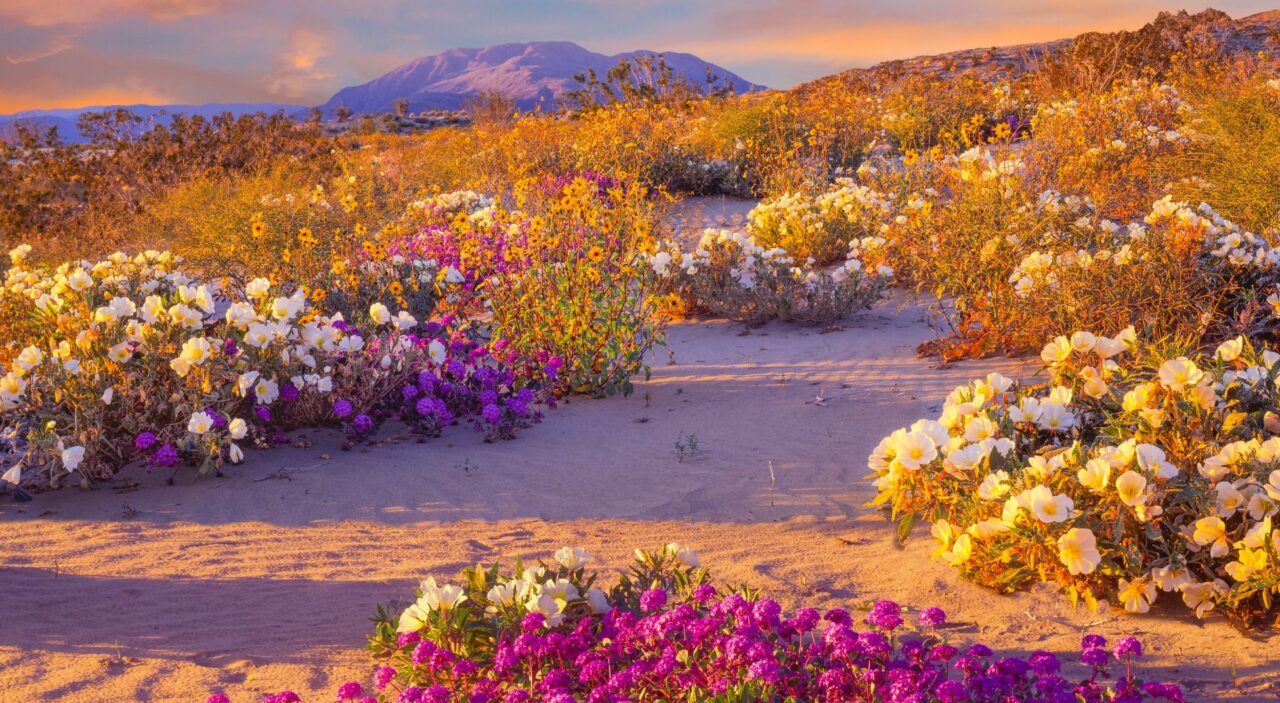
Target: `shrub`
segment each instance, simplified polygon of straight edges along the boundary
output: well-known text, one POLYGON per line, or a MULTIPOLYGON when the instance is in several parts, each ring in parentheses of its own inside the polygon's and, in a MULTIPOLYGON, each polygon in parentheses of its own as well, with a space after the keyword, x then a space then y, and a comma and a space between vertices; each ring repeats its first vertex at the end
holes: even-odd
POLYGON ((430 434, 457 419, 473 418, 497 438, 534 419, 543 381, 553 380, 559 363, 548 354, 518 355, 505 339, 479 344, 474 330, 450 329, 454 321, 420 323, 411 313, 376 303, 356 316, 327 315, 309 302, 306 288, 291 286, 291 293, 263 278, 251 280, 241 292, 221 289, 184 274, 180 259, 167 252, 146 252, 131 258, 120 253, 98 263, 70 262, 51 270, 28 266, 19 247, 0 299, 12 357, 0 388, 0 408, 25 442, 21 463, 30 481, 56 487, 78 472, 84 483, 107 478, 135 458, 163 467, 191 459, 206 473, 243 459, 242 441, 269 445, 281 429, 343 423, 356 438, 367 436, 384 417, 405 412, 414 426, 430 434))
POLYGON ((1271 528, 1280 500, 1280 440, 1271 436, 1280 426, 1275 382, 1280 372, 1280 353, 1259 350, 1242 337, 1222 344, 1213 355, 1183 355, 1174 349, 1137 347, 1132 327, 1113 338, 1082 332, 1054 339, 1041 351, 1050 375, 1045 386, 1021 386, 996 374, 954 390, 937 421, 922 420, 883 439, 869 460, 878 494, 874 501, 900 521, 899 532, 904 538, 917 518, 932 522, 940 557, 974 580, 1006 592, 1040 581, 1058 583, 1072 600, 1082 599, 1091 606, 1112 599, 1130 612, 1146 612, 1162 591, 1175 593, 1201 618, 1214 609, 1245 626, 1275 615, 1274 596, 1280 588, 1280 531, 1271 528))
MULTIPOLYGON (((961 647, 945 639, 946 613, 935 607, 917 611, 915 632, 904 627, 905 608, 884 599, 868 607, 863 625, 847 610, 802 608, 788 617, 777 602, 744 589, 714 587, 692 553, 674 544, 653 552, 637 551, 637 564, 611 588, 600 586, 600 575, 587 568, 589 555, 581 549, 562 548, 551 561, 504 571, 497 565, 465 569, 456 584, 427 579, 396 622, 383 610, 369 648, 384 664, 375 671, 370 692, 357 682, 347 682, 338 689, 338 701, 567 701, 680 700, 699 701, 921 700, 955 703, 972 700, 1119 701, 1183 701, 1179 686, 1137 679, 1133 668, 1143 649, 1137 639, 1122 636, 1110 650, 1104 637, 1090 633, 1082 638, 1081 668, 1066 664, 1051 652, 1037 651, 1024 658, 997 655, 981 643, 961 647), (1081 677, 1072 681, 1068 668, 1080 668, 1081 677), (1107 683, 1112 668, 1118 670, 1114 684, 1107 683)), ((297 701, 297 695, 285 691, 265 699, 274 702, 297 701)), ((227 697, 215 693, 210 703, 227 703, 227 697)))
POLYGON ((764 247, 783 249, 803 261, 808 260, 824 265, 838 261, 844 257, 851 243, 880 234, 893 208, 884 197, 868 187, 859 185, 847 178, 840 178, 824 192, 812 196, 802 193, 789 193, 761 203, 748 214, 752 236, 764 247))
POLYGON ((791 320, 812 324, 825 324, 871 306, 880 298, 893 272, 884 264, 883 241, 871 237, 852 241, 843 264, 831 270, 795 265, 795 260, 780 248, 766 250, 749 235, 722 230, 707 230, 695 250, 687 253, 670 243, 649 258, 650 265, 688 310, 705 312, 751 323, 763 323, 774 319, 791 320))

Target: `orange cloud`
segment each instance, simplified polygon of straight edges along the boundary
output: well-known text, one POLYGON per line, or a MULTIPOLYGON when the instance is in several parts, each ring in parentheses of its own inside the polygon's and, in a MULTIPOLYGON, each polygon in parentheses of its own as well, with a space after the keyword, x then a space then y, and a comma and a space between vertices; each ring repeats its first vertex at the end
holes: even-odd
POLYGON ((155 91, 151 87, 133 83, 103 85, 92 89, 59 95, 55 97, 42 93, 26 92, 7 92, 2 108, 6 112, 14 112, 39 109, 78 108, 95 105, 164 104, 178 102, 171 96, 155 91))
POLYGON ((0 15, 31 27, 46 27, 71 24, 88 24, 110 15, 126 14, 139 15, 158 21, 168 21, 185 17, 211 14, 230 4, 227 0, 5 0, 0 7, 0 15))

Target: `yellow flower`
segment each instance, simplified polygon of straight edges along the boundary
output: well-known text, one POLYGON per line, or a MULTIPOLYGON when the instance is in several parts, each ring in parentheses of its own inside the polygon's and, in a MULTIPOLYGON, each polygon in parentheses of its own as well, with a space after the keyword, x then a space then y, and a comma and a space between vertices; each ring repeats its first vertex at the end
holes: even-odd
POLYGON ((600 263, 604 258, 604 250, 599 246, 593 246, 587 251, 587 259, 594 263, 600 263))
POLYGON ((1226 526, 1223 520, 1215 515, 1197 520, 1194 524, 1193 541, 1202 546, 1211 545, 1211 556, 1218 558, 1225 556, 1229 551, 1229 544, 1226 538, 1226 526))
POLYGON ((1226 564, 1225 570, 1230 577, 1238 582, 1246 581, 1254 574, 1265 569, 1268 562, 1268 553, 1263 549, 1257 549, 1241 548, 1238 553, 1237 560, 1226 564))
POLYGON ((251 226, 251 232, 253 237, 260 238, 266 233, 266 225, 260 221, 254 221, 251 226))
POLYGON ((1120 588, 1117 595, 1127 612, 1134 613, 1147 613, 1157 596, 1155 584, 1145 577, 1140 577, 1130 581, 1122 578, 1118 580, 1120 588))

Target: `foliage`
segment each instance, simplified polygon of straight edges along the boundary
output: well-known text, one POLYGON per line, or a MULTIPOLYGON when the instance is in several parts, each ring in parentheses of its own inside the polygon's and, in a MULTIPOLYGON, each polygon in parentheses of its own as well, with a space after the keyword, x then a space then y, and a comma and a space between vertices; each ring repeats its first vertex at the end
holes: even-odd
POLYGON ((1223 343, 1212 356, 1185 356, 1169 345, 1139 346, 1132 327, 1113 338, 1082 332, 1054 339, 1041 351, 1050 375, 1045 386, 1022 386, 996 374, 952 391, 938 420, 922 420, 885 438, 869 458, 878 494, 873 502, 901 521, 904 537, 916 519, 930 521, 940 548, 934 553, 974 580, 1006 592, 1040 581, 1058 583, 1073 601, 1115 602, 1131 612, 1146 612, 1162 592, 1174 593, 1201 618, 1216 610, 1244 626, 1274 617, 1280 582, 1280 532, 1271 526, 1280 498, 1280 416, 1276 415, 1280 353, 1257 349, 1242 337, 1223 343))

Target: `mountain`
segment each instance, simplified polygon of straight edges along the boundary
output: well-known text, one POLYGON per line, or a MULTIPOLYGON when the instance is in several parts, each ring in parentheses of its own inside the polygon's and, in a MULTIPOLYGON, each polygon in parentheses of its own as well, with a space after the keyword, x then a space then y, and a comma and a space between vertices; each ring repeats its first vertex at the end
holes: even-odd
POLYGON ((817 89, 829 81, 859 81, 875 83, 913 75, 946 79, 962 73, 971 73, 987 80, 1008 80, 1035 72, 1056 61, 1086 60, 1096 64, 1123 63, 1130 67, 1147 66, 1157 69, 1174 54, 1192 47, 1212 47, 1222 58, 1263 52, 1274 57, 1280 49, 1280 10, 1265 11, 1237 19, 1217 10, 1208 9, 1197 13, 1161 11, 1155 19, 1138 30, 1110 32, 1090 32, 1073 37, 1038 43, 971 49, 883 62, 867 68, 855 68, 797 86, 793 90, 800 92, 817 89))
MULTIPOLYGON (((481 49, 453 49, 409 62, 372 81, 342 89, 320 107, 329 115, 339 103, 350 107, 355 114, 390 112, 396 99, 407 99, 410 111, 462 108, 469 98, 483 92, 498 92, 516 100, 518 108, 529 109, 546 100, 549 106, 555 97, 578 86, 573 76, 593 69, 600 78, 622 60, 659 54, 652 51, 635 51, 609 56, 590 51, 572 42, 555 41, 505 44, 481 49)), ((667 52, 661 54, 675 73, 698 85, 703 84, 708 69, 739 94, 766 89, 690 54, 667 52)))
POLYGON ((211 103, 195 105, 108 105, 73 108, 23 111, 0 116, 0 140, 12 138, 16 125, 22 124, 43 130, 56 126, 61 137, 72 142, 84 141, 76 126, 77 121, 82 113, 126 109, 140 117, 150 125, 167 124, 175 114, 208 118, 225 113, 238 117, 247 114, 261 113, 272 114, 280 110, 291 115, 307 109, 303 106, 287 104, 263 103, 211 103))

